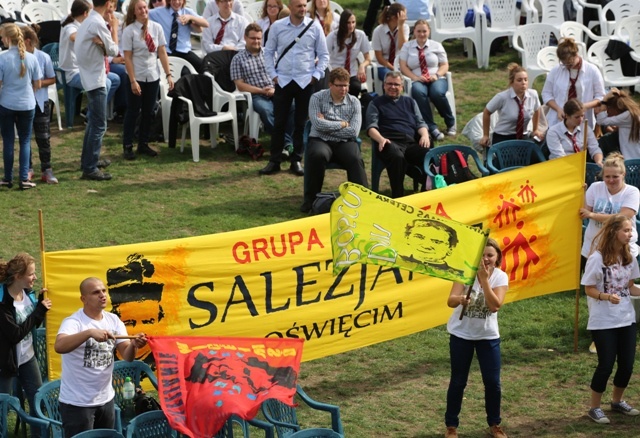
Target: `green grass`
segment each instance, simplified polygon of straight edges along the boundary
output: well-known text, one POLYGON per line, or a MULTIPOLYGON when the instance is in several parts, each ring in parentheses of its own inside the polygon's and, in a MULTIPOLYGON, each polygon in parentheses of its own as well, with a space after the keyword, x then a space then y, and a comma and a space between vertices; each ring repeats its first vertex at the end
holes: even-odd
MULTIPOLYGON (((231 145, 221 145, 212 151, 203 140, 200 163, 192 163, 189 145, 183 154, 160 144, 160 156, 155 159, 140 158, 132 163, 121 159, 121 125, 110 124, 102 155, 114 161, 109 170, 114 176, 113 181, 97 183, 80 180, 79 161, 83 127, 59 132, 53 127, 53 166, 60 183, 57 187, 39 184, 35 190, 20 192, 16 189, 0 191, 0 257, 9 258, 19 251, 28 251, 39 259, 38 209, 44 211, 45 243, 49 251, 125 244, 209 234, 281 222, 303 217, 298 208, 302 201, 302 180, 285 172, 273 177, 259 177, 257 172, 266 160, 255 162, 235 155, 231 145)), ((604 437, 637 436, 640 420, 613 414, 610 426, 598 426, 587 419, 588 386, 597 359, 587 352, 589 337, 586 331, 586 303, 581 301, 579 353, 573 353, 574 291, 507 304, 500 312, 503 359, 503 425, 511 437, 604 437)), ((315 399, 340 405, 347 437, 441 437, 449 372, 448 336, 443 326, 410 336, 302 364, 300 382, 315 399)), ((491 69, 478 71, 474 61, 464 57, 461 41, 446 42, 455 88, 459 132, 496 92, 507 87, 506 64, 519 59, 505 44, 504 51, 491 59, 491 69)), ((474 363, 461 416, 461 437, 482 437, 486 428, 481 377, 474 363)), ((298 418, 305 427, 328 425, 326 417, 302 408, 298 418)), ((639 374, 635 372, 625 398, 640 406, 639 374)), ((333 190, 346 178, 343 171, 329 171, 325 184, 327 190, 333 190)), ((353 8, 362 24, 367 2, 342 2, 353 8)), ((368 173, 370 169, 370 143, 363 133, 363 152, 368 173)), ((381 190, 389 194, 386 172, 381 178, 381 190)), ((453 141, 468 145, 468 140, 460 135, 453 141)), ((34 141, 35 167, 39 164, 34 141)), ((268 147, 268 137, 260 139, 268 147)))

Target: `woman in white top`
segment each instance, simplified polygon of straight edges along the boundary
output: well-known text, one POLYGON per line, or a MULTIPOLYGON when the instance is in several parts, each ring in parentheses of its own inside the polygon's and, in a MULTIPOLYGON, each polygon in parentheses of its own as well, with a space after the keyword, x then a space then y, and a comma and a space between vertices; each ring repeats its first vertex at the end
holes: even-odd
POLYGON ((330 9, 330 5, 329 0, 313 0, 307 5, 309 6, 307 16, 318 21, 323 29, 325 36, 327 36, 331 31, 337 30, 340 19, 340 15, 330 9))
POLYGON ((583 132, 584 124, 585 110, 583 105, 578 99, 571 99, 563 106, 563 111, 564 121, 549 128, 546 135, 548 147, 551 159, 562 157, 587 149, 590 157, 595 163, 602 167, 603 154, 592 130, 588 127, 586 134, 587 142, 585 146, 584 139, 585 133, 583 132))
POLYGON ((170 70, 164 35, 161 25, 150 20, 148 16, 148 8, 145 0, 134 0, 128 5, 121 45, 124 52, 125 62, 127 72, 131 86, 128 95, 128 105, 125 115, 123 133, 123 154, 125 159, 131 160, 136 158, 133 149, 133 140, 136 121, 140 112, 137 153, 155 157, 158 153, 148 145, 149 132, 159 88, 160 74, 157 62, 159 58, 170 89, 173 89, 173 81, 170 70))
POLYGON ((450 136, 456 136, 456 121, 446 96, 448 85, 446 78, 448 70, 448 58, 443 46, 438 42, 429 39, 430 33, 430 27, 426 20, 417 20, 414 29, 414 39, 404 44, 399 55, 401 73, 412 80, 411 95, 417 102, 423 118, 428 126, 431 137, 435 140, 443 140, 445 135, 440 132, 434 119, 430 104, 432 102, 446 123, 446 134, 450 136))
POLYGON ((282 0, 265 0, 263 4, 262 12, 261 17, 257 22, 261 28, 263 32, 263 38, 262 45, 264 46, 268 38, 268 31, 270 27, 274 22, 278 20, 278 16, 284 7, 282 0))
MULTIPOLYGON (((588 218, 588 224, 584 234, 584 238, 581 253, 584 262, 591 252, 594 245, 594 240, 603 223, 616 214, 621 214, 632 220, 637 214, 640 202, 640 191, 635 186, 625 184, 626 169, 623 155, 615 152, 606 157, 603 164, 602 175, 603 181, 593 182, 586 191, 584 207, 579 210, 580 216, 583 220, 588 218)), ((634 219, 633 226, 633 236, 630 242, 630 250, 633 257, 638 256, 638 248, 636 244, 638 236, 634 219)))
POLYGON ((81 24, 88 16, 92 8, 91 4, 84 0, 74 0, 70 9, 70 13, 61 24, 61 29, 59 47, 59 68, 64 71, 66 84, 79 89, 83 89, 80 79, 78 66, 74 47, 77 31, 81 24))
POLYGON ((447 329, 450 334, 450 349, 451 377, 447 394, 447 406, 445 415, 446 437, 457 437, 457 430, 464 392, 467 383, 472 360, 475 352, 478 358, 485 389, 485 408, 491 436, 505 436, 500 427, 501 419, 501 393, 500 372, 501 364, 500 341, 497 313, 504 301, 508 288, 508 275, 501 270, 502 252, 495 239, 488 238, 474 284, 471 289, 460 283, 454 283, 446 304, 454 310, 447 324, 447 329))
POLYGON ((492 144, 496 144, 502 141, 525 138, 525 130, 531 120, 533 125, 533 130, 526 138, 534 137, 543 138, 545 133, 538 130, 541 108, 536 89, 528 88, 528 74, 525 68, 515 63, 510 63, 507 68, 509 73, 509 88, 495 95, 486 106, 483 112, 483 136, 479 143, 484 147, 488 147, 492 144), (490 143, 489 135, 491 114, 498 111, 498 121, 494 129, 490 143))
POLYGON ((613 215, 606 222, 596 237, 597 241, 596 250, 589 256, 581 282, 588 298, 589 317, 587 329, 590 330, 597 350, 598 362, 590 384, 591 391, 589 417, 598 424, 606 424, 611 423, 601 408, 602 397, 615 362, 618 366, 614 378, 610 405, 611 411, 631 416, 638 416, 640 412, 632 407, 622 398, 632 375, 635 357, 637 331, 635 311, 630 296, 640 296, 640 289, 634 284, 634 280, 640 277, 638 265, 629 248, 633 234, 633 220, 624 215, 613 215))
POLYGON ((593 110, 600 102, 605 94, 604 81, 599 69, 594 65, 580 57, 577 43, 571 38, 563 38, 557 48, 557 55, 560 63, 552 69, 547 76, 542 92, 542 102, 550 107, 547 116, 549 127, 564 121, 563 106, 570 98, 576 98, 584 104, 586 112, 586 118, 592 130, 595 125, 593 110))
POLYGON ((348 9, 344 9, 340 16, 339 25, 337 30, 330 33, 327 37, 327 47, 330 56, 329 65, 332 70, 339 67, 345 68, 349 73, 350 77, 349 94, 359 97, 361 90, 361 83, 366 81, 366 68, 370 63, 370 44, 366 35, 363 31, 356 29, 356 20, 355 15, 348 9), (358 63, 358 54, 362 54, 365 59, 362 63, 358 63))
POLYGON ((598 123, 603 126, 618 127, 615 131, 605 135, 599 139, 601 149, 609 151, 614 150, 620 151, 626 159, 640 159, 640 105, 631 98, 626 91, 612 88, 605 98, 602 105, 595 108, 596 116, 598 123))
POLYGON ((378 65, 378 78, 382 81, 388 71, 395 69, 394 63, 397 56, 405 43, 407 42, 410 31, 408 24, 406 24, 406 7, 400 3, 395 3, 386 6, 380 14, 379 21, 379 25, 373 30, 372 39, 372 47, 374 51, 378 65))

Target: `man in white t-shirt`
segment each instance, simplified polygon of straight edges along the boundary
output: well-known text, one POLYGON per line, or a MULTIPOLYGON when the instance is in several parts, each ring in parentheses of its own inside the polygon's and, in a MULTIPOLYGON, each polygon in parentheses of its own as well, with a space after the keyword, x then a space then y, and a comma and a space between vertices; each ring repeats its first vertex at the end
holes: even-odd
POLYGON ((107 290, 103 282, 97 278, 91 277, 82 281, 80 285, 81 299, 83 307, 70 316, 64 319, 58 331, 54 346, 55 352, 62 355, 62 374, 59 398, 59 405, 65 436, 70 437, 87 430, 103 428, 113 429, 115 424, 114 390, 112 386, 112 377, 115 348, 126 361, 134 361, 138 349, 146 345, 146 336, 141 332, 134 340, 116 339, 120 336, 127 336, 127 331, 121 320, 115 315, 104 310, 107 305, 107 290))

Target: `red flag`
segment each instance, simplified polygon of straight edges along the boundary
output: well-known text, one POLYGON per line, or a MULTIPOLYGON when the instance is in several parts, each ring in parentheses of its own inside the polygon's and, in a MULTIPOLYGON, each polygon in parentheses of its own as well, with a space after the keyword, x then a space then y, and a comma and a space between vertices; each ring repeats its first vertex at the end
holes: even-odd
POLYGON ((263 400, 275 398, 292 407, 295 393, 302 352, 303 339, 202 337, 154 337, 147 338, 156 362, 159 386, 158 394, 162 408, 170 423, 172 428, 192 438, 215 435, 224 425, 228 418, 233 414, 247 420, 255 417, 263 400))

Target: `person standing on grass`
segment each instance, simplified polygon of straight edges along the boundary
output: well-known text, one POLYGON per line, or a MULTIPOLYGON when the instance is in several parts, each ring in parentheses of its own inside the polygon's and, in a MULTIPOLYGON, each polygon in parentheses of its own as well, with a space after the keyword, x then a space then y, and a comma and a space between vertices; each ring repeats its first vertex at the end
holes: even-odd
POLYGON ((277 21, 270 27, 269 38, 264 49, 265 64, 267 73, 275 87, 273 99, 275 121, 271 141, 271 155, 269 163, 258 172, 262 175, 270 175, 279 172, 283 156, 282 152, 285 145, 285 131, 291 105, 295 100, 294 141, 293 152, 289 155, 290 163, 290 172, 298 176, 303 176, 304 172, 301 163, 303 151, 303 133, 308 114, 309 101, 314 91, 314 86, 323 76, 329 60, 325 36, 319 23, 306 16, 307 0, 289 0, 290 16, 277 21))
POLYGON ((497 313, 504 301, 508 288, 508 277, 501 269, 502 253, 498 243, 489 237, 485 247, 481 264, 478 269, 477 277, 468 295, 466 286, 460 283, 454 283, 447 301, 448 306, 455 309, 448 322, 447 327, 450 337, 451 378, 447 394, 447 406, 445 416, 446 433, 444 438, 458 438, 457 430, 464 392, 467 382, 474 351, 477 355, 485 390, 485 407, 490 436, 498 438, 507 438, 506 434, 501 428, 501 388, 500 377, 501 363, 500 338, 497 313))
POLYGON ((77 58, 81 83, 86 92, 88 102, 87 125, 85 131, 81 160, 82 172, 82 179, 100 181, 111 180, 111 174, 99 170, 99 159, 102 146, 102 140, 107 128, 107 94, 105 60, 107 56, 116 56, 118 52, 118 18, 110 10, 107 0, 93 0, 93 9, 79 27, 76 34, 75 47, 77 58), (106 24, 110 23, 110 31, 106 24))
POLYGON ((640 277, 640 270, 629 249, 632 240, 634 227, 631 219, 624 215, 618 214, 609 218, 595 238, 595 251, 589 256, 581 282, 588 298, 589 317, 587 329, 591 331, 592 337, 597 349, 598 363, 590 384, 591 392, 589 418, 599 424, 607 424, 611 422, 601 408, 601 400, 616 361, 618 366, 613 382, 614 386, 610 405, 611 411, 630 416, 638 416, 640 412, 628 404, 622 397, 632 375, 635 358, 637 329, 635 311, 630 296, 640 296, 640 288, 634 284, 634 280, 640 277))
MULTIPOLYGON (((56 77, 51 58, 48 54, 38 49, 39 41, 37 34, 39 30, 39 26, 35 23, 30 26, 22 28, 26 50, 30 53, 34 54, 37 59, 43 75, 41 82, 41 87, 35 92, 36 104, 33 128, 38 149, 41 166, 41 181, 50 184, 58 184, 58 179, 54 176, 51 165, 50 121, 51 117, 51 108, 48 95, 48 87, 56 85, 56 77)), ((33 167, 31 158, 30 157, 29 174, 33 175, 33 167)))
POLYGON ((0 130, 3 142, 4 176, 0 183, 0 187, 12 188, 13 183, 14 145, 16 129, 19 137, 19 186, 21 190, 31 189, 37 185, 29 180, 29 160, 31 151, 30 140, 36 104, 35 92, 40 86, 42 75, 38 62, 35 56, 27 52, 21 29, 16 25, 12 23, 3 25, 0 29, 3 45, 9 49, 0 57, 0 130))
MULTIPOLYGON (((42 384, 42 380, 37 360, 35 354, 35 328, 44 321, 46 313, 50 309, 52 304, 50 300, 43 297, 47 289, 42 289, 38 299, 32 289, 37 278, 35 272, 35 259, 27 253, 20 253, 8 262, 0 262, 0 393, 13 393, 15 378, 27 395, 30 414, 35 417, 35 394, 42 384)), ((30 430, 32 438, 40 437, 39 428, 34 427, 30 430)))

